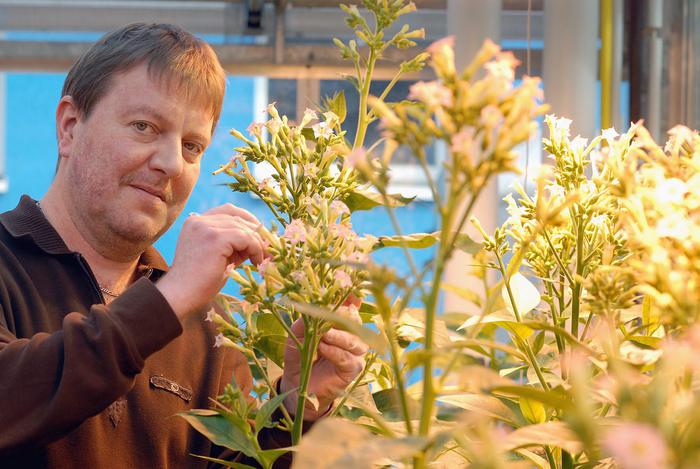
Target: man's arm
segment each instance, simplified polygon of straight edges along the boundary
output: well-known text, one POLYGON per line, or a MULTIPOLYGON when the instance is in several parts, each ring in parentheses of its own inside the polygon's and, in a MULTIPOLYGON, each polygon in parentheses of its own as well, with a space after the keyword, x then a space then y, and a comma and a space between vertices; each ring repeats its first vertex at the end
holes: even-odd
POLYGON ((65 315, 62 330, 52 333, 39 333, 30 338, 17 338, 2 324, 4 316, 0 305, 0 456, 22 449, 44 445, 67 434, 88 418, 99 413, 131 389, 136 375, 141 371, 147 358, 183 332, 180 322, 165 299, 150 280, 141 279, 108 306, 95 304, 86 316, 76 312, 65 315))

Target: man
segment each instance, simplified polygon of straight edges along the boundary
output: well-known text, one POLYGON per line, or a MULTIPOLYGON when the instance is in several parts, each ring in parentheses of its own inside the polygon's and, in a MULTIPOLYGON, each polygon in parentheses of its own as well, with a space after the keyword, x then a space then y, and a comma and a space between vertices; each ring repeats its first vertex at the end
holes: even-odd
MULTIPOLYGON (((263 242, 256 232, 259 221, 249 213, 228 203, 187 219, 180 234, 171 269, 151 246, 178 217, 198 177, 201 157, 210 140, 222 106, 225 75, 211 47, 173 25, 133 24, 102 37, 69 71, 56 114, 59 163, 54 181, 40 203, 24 196, 15 210, 0 215, 0 467, 180 468, 207 465, 189 454, 218 455, 217 449, 173 414, 193 408, 205 408, 235 374, 237 384, 247 391, 253 383, 245 358, 229 349, 213 349, 214 331, 203 319, 209 303, 224 284, 226 267, 246 261, 261 262, 265 255, 263 242)), ((346 332, 331 330, 324 338, 310 388, 322 405, 304 415, 311 421, 324 415, 335 397, 361 370, 366 346, 346 332)), ((279 385, 283 392, 298 385, 298 351, 287 347, 287 369, 279 385)), ((289 445, 288 433, 265 429, 260 442, 270 448, 289 445)))

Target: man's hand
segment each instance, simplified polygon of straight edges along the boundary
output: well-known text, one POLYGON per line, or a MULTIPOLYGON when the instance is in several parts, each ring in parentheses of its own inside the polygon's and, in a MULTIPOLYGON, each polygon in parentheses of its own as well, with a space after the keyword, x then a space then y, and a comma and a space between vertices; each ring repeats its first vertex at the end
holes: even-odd
POLYGON ((248 259, 258 265, 265 256, 264 243, 257 230, 261 223, 248 211, 226 203, 200 215, 192 215, 187 218, 180 233, 171 270, 157 283, 157 287, 179 317, 189 312, 204 308, 223 287, 226 281, 225 273, 228 266, 236 266, 248 259))
MULTIPOLYGON (((304 420, 316 420, 328 411, 332 403, 358 375, 364 367, 364 356, 368 349, 367 345, 354 335, 337 329, 332 329, 323 335, 319 344, 317 353, 318 359, 313 365, 307 394, 314 394, 318 400, 319 405, 317 410, 311 403, 307 402, 304 411, 304 420)), ((285 368, 280 384, 280 391, 284 392, 299 387, 301 369, 300 358, 300 353, 294 341, 288 338, 286 343, 285 354, 285 368)), ((298 398, 297 392, 292 392, 285 400, 284 405, 293 416, 296 411, 296 405, 298 398)), ((301 318, 292 325, 292 331, 300 342, 304 340, 304 325, 301 318)))

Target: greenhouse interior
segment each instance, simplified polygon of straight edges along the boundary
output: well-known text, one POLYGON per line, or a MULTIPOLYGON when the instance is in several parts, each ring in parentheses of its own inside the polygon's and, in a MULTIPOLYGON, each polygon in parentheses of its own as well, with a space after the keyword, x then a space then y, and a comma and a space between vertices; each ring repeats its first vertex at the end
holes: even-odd
POLYGON ((700 469, 700 329, 700 101, 700 0, 0 0, 0 468, 411 468, 700 469))

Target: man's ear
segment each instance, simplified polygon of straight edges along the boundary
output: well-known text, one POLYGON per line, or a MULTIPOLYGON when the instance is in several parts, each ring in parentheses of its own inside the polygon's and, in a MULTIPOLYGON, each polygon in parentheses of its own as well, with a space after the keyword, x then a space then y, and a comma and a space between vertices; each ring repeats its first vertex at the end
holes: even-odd
POLYGON ((58 104, 56 112, 56 124, 58 147, 58 151, 59 159, 70 156, 74 140, 74 129, 80 118, 80 113, 72 97, 67 95, 62 97, 58 104))

